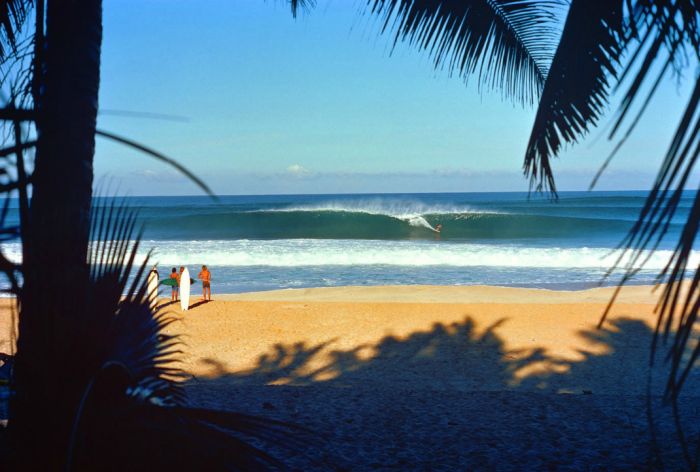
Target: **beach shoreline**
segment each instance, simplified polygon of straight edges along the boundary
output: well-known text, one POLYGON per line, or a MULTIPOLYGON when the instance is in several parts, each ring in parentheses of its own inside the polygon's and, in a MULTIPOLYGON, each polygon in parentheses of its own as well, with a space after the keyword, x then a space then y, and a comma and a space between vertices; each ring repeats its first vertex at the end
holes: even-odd
MULTIPOLYGON (((293 288, 235 293, 214 293, 212 299, 223 301, 340 301, 440 303, 520 303, 538 302, 543 303, 608 303, 618 286, 611 286, 566 290, 542 288, 488 285, 346 285, 345 286, 293 288)), ((616 299, 619 302, 656 303, 664 285, 639 285, 624 285, 616 299)), ((686 293, 690 281, 683 283, 682 293, 686 293)))

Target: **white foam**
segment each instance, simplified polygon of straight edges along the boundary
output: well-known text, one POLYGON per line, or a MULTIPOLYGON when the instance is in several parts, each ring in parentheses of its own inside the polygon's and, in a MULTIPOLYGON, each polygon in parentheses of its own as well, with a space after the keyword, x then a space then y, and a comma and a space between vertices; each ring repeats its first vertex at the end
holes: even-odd
POLYGON ((280 212, 334 212, 361 213, 373 215, 382 215, 402 219, 407 221, 411 218, 434 214, 442 214, 461 215, 461 217, 474 217, 486 214, 502 214, 501 212, 476 210, 466 205, 429 205, 421 202, 397 200, 375 199, 329 202, 280 208, 273 208, 261 210, 252 210, 251 212, 269 213, 280 212))
POLYGON ((415 216, 407 218, 408 223, 412 226, 419 227, 424 227, 433 231, 437 231, 424 217, 420 216, 415 216))
MULTIPOLYGON (((215 266, 263 266, 280 267, 376 265, 399 266, 437 266, 470 267, 484 266, 518 268, 575 268, 605 270, 615 263, 620 252, 613 252, 608 248, 585 248, 529 247, 506 245, 458 244, 435 241, 398 241, 289 239, 264 241, 258 240, 224 240, 180 242, 176 241, 143 241, 138 260, 142 262, 148 249, 155 249, 154 261, 164 266, 194 265, 205 264, 215 266)), ((671 250, 660 250, 653 253, 644 268, 658 270, 665 266, 672 254, 671 250)), ((6 255, 14 262, 21 262, 21 252, 18 244, 7 244, 4 248, 6 255)), ((689 267, 697 267, 700 263, 700 252, 692 251, 689 267)))
MULTIPOLYGON (((477 266, 539 268, 585 268, 606 269, 616 262, 619 253, 606 248, 555 248, 442 243, 437 241, 400 241, 310 240, 309 239, 264 241, 252 240, 195 241, 186 243, 176 242, 143 242, 144 250, 153 247, 156 253, 155 259, 164 265, 195 264, 207 264, 219 266, 277 266, 281 267, 343 265, 444 266, 471 267, 477 266)), ((671 257, 671 250, 661 250, 652 254, 644 269, 662 269, 671 257)), ((691 256, 690 266, 698 266, 700 262, 700 253, 694 251, 691 256)))
POLYGON ((285 212, 332 212, 357 213, 386 216, 406 222, 415 227, 423 227, 434 231, 438 231, 425 219, 426 215, 456 215, 456 219, 469 219, 476 218, 489 214, 503 214, 499 212, 475 210, 467 206, 441 205, 427 205, 421 202, 395 200, 373 199, 344 202, 324 202, 324 204, 295 206, 275 209, 253 210, 252 212, 266 213, 285 212))

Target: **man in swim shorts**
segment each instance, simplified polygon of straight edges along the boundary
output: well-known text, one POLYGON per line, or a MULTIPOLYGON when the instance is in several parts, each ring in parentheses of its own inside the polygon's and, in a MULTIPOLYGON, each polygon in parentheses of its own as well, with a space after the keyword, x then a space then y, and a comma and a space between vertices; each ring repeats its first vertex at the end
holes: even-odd
POLYGON ((177 281, 177 285, 172 285, 172 295, 171 300, 173 301, 177 301, 178 297, 179 284, 179 280, 180 278, 178 273, 176 267, 173 267, 170 276, 170 278, 175 280, 177 281))
POLYGON ((198 279, 202 280, 203 292, 203 300, 211 300, 211 287, 210 289, 211 274, 206 265, 203 265, 201 271, 198 275, 198 279), (208 293, 208 298, 207 296, 208 293))

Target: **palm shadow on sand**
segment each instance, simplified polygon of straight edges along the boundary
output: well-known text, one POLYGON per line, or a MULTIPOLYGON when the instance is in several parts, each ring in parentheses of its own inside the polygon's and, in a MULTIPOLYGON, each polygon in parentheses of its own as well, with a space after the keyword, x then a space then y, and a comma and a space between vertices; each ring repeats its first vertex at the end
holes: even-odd
MULTIPOLYGON (((278 344, 258 358, 255 368, 231 373, 213 357, 202 360, 209 368, 208 375, 191 381, 188 388, 195 399, 205 405, 252 411, 299 423, 325 434, 330 439, 315 455, 353 458, 347 464, 350 469, 373 469, 372 464, 396 468, 429 467, 436 463, 479 469, 495 467, 507 463, 529 468, 552 468, 581 461, 580 466, 595 463, 635 468, 649 466, 652 447, 646 415, 645 386, 639 386, 639 375, 624 375, 648 365, 651 331, 644 323, 633 319, 617 319, 603 329, 579 332, 592 349, 578 351, 578 361, 553 356, 541 347, 508 351, 496 331, 508 319, 502 319, 480 330, 468 316, 461 323, 435 324, 428 330, 418 331, 402 338, 387 336, 374 345, 361 345, 348 349, 333 349, 336 339, 313 345, 304 343, 278 344), (493 455, 483 451, 498 448, 501 462, 493 463, 493 455), (368 451, 365 456, 355 457, 357 447, 368 451), (390 445, 386 447, 372 449, 377 440, 390 445), (435 451, 441 451, 442 458, 435 458, 435 451)), ((681 456, 675 439, 675 428, 668 408, 662 409, 659 397, 653 400, 661 413, 654 418, 658 436, 664 441, 662 456, 675 465, 681 456)), ((693 393, 681 407, 686 412, 684 428, 697 438, 698 429, 696 400, 699 393, 697 374, 685 392, 693 393)), ((661 369, 655 371, 651 391, 662 392, 665 378, 661 369)))
MULTIPOLYGON (((417 331, 403 338, 388 335, 375 344, 358 345, 350 349, 331 349, 338 339, 312 345, 302 342, 275 345, 259 357, 255 367, 249 370, 230 372, 214 357, 200 360, 209 367, 208 381, 233 385, 287 385, 306 386, 315 384, 339 386, 366 385, 379 382, 396 386, 406 386, 454 389, 460 391, 498 390, 514 390, 553 393, 602 393, 632 395, 646 392, 646 386, 639 388, 637 375, 619 375, 646 369, 649 361, 649 345, 653 331, 639 320, 622 318, 610 323, 604 329, 581 331, 579 335, 590 349, 580 349, 576 361, 550 354, 542 347, 507 351, 496 331, 508 319, 501 319, 479 330, 468 315, 463 322, 448 324, 435 323, 428 331, 417 331), (605 387, 605 391, 593 388, 593 384, 605 387)), ((659 358, 654 372, 655 390, 661 393, 665 379, 662 367, 663 359, 659 358)), ((694 378, 690 390, 700 393, 694 378)))

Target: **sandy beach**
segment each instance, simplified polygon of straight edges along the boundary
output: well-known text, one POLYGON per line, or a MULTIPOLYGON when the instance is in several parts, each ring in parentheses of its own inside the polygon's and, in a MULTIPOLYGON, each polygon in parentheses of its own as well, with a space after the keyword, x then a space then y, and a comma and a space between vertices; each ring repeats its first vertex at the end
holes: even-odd
POLYGON ((655 296, 647 286, 625 288, 602 330, 595 328, 613 292, 608 288, 573 292, 494 287, 467 287, 399 286, 395 287, 353 287, 288 290, 219 296, 211 303, 200 304, 193 297, 193 306, 172 331, 186 333, 189 350, 185 369, 199 378, 228 377, 235 384, 304 385, 318 383, 348 386, 380 384, 463 391, 510 390, 561 393, 599 393, 642 394, 646 389, 646 372, 641 368, 647 361, 653 325, 655 296))
MULTIPOLYGON (((195 376, 189 391, 197 401, 210 406, 240 409, 305 425, 323 434, 326 441, 295 459, 298 467, 354 470, 554 470, 639 469, 653 464, 646 408, 649 350, 657 295, 647 286, 627 287, 601 330, 595 327, 613 291, 609 288, 572 292, 492 287, 399 286, 395 287, 348 287, 274 291, 214 297, 213 303, 196 304, 173 330, 185 333, 189 352, 184 367, 195 376)), ((659 361, 651 376, 656 428, 661 432, 664 467, 683 466, 669 409, 660 404, 666 370, 659 361)), ((690 411, 686 418, 698 418, 694 398, 700 391, 696 372, 680 405, 690 411)))
MULTIPOLYGON (((654 320, 655 295, 647 285, 625 288, 602 329, 595 328, 611 295, 611 288, 572 292, 490 287, 402 287, 351 287, 293 290, 215 296, 212 302, 201 303, 195 295, 187 312, 163 299, 161 303, 181 319, 169 330, 183 335, 187 353, 182 366, 194 376, 187 386, 194 403, 260 414, 304 425, 319 433, 320 443, 291 457, 299 469, 322 468, 341 470, 559 470, 636 469, 650 465, 651 444, 646 411, 649 350, 654 320)), ((651 388, 666 464, 682 465, 669 410, 660 405, 665 369, 660 361, 651 374, 651 388)), ((698 374, 694 373, 681 402, 681 409, 697 420, 698 374)), ((7 309, 2 319, 7 328, 7 309)), ((687 427, 697 429, 697 421, 687 427)))

